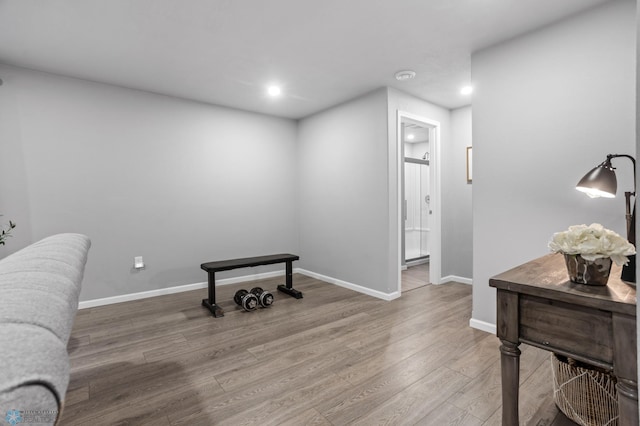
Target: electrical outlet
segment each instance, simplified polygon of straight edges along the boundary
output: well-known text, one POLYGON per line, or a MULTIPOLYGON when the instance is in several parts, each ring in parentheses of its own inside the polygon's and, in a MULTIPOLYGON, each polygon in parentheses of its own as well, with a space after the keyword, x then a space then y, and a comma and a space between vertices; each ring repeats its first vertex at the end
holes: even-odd
POLYGON ((144 264, 143 257, 141 256, 137 256, 135 257, 134 258, 134 268, 137 269, 142 269, 146 266, 144 264))

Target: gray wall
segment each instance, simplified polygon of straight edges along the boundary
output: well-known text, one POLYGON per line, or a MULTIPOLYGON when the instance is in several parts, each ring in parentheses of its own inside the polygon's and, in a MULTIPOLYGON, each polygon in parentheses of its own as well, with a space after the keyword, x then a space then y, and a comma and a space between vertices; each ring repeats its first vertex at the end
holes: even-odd
POLYGON ((446 177, 445 205, 446 211, 444 232, 447 250, 443 259, 443 276, 451 275, 469 279, 473 278, 473 228, 472 205, 472 183, 468 183, 466 177, 466 148, 472 145, 472 108, 468 106, 451 111, 451 126, 450 155, 443 171, 446 177))
POLYGON ((474 179, 473 186, 473 303, 472 324, 495 324, 495 292, 487 285, 490 277, 507 269, 547 253, 547 243, 552 234, 574 224, 598 222, 625 235, 623 191, 632 189, 632 165, 624 159, 617 160, 619 195, 616 199, 590 199, 574 189, 579 178, 602 161, 609 152, 635 155, 635 51, 636 25, 635 1, 614 2, 497 46, 475 53, 472 58, 472 76, 476 89, 473 102, 474 179))
POLYGON ((301 267, 307 270, 388 294, 396 289, 387 280, 388 237, 387 156, 387 89, 380 89, 364 96, 303 119, 299 121, 298 145, 298 187, 300 228, 299 233, 300 243, 301 267))
POLYGON ((462 186, 451 181, 466 157, 457 147, 470 141, 470 112, 457 112, 458 139, 454 142, 451 132, 451 111, 393 89, 387 87, 299 121, 299 204, 301 265, 304 269, 387 294, 396 293, 400 267, 398 239, 399 220, 397 201, 397 164, 399 152, 397 141, 397 111, 399 110, 441 122, 442 201, 442 241, 443 275, 471 276, 470 189, 466 185, 462 168, 462 186), (457 226, 457 220, 469 222, 457 226), (468 209, 454 213, 451 209, 468 209))
MULTIPOLYGON (((19 224, 14 236, 0 251, 1 257, 46 236, 60 232, 82 232, 93 240, 81 301, 206 281, 206 276, 198 267, 204 261, 279 252, 299 252, 301 268, 386 294, 395 293, 399 274, 398 250, 396 110, 401 110, 441 122, 442 164, 452 163, 454 176, 464 157, 455 146, 466 138, 454 139, 450 129, 450 111, 392 89, 383 88, 297 122, 13 67, 0 65, 0 75, 6 83, 0 87, 0 202, 1 224, 11 219, 19 224), (145 256, 146 270, 132 271, 133 256, 145 256)), ((459 189, 443 166, 443 257, 444 275, 467 276, 463 267, 472 260, 458 248, 451 208, 459 208, 459 189)), ((219 274, 221 278, 282 269, 276 266, 219 274)))
MULTIPOLYGON (((18 223, 14 236, 0 252, 0 257, 48 235, 60 232, 79 232, 87 234, 93 241, 81 296, 85 300, 205 281, 206 275, 199 267, 200 263, 216 259, 298 251, 295 174, 297 125, 295 121, 276 118, 16 68, 0 65, 0 75, 5 82, 0 88, 0 210, 2 222, 11 219, 18 223), (147 268, 138 272, 132 271, 133 258, 136 254, 144 256, 147 268)), ((248 271, 232 271, 223 276, 246 275, 248 271)), ((262 272, 274 269, 264 266, 251 271, 262 272)))

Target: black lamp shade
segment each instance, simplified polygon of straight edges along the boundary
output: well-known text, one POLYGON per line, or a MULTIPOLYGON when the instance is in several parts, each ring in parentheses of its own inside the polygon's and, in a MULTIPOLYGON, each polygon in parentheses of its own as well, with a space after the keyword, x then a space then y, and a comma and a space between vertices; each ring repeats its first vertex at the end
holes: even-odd
POLYGON ((601 197, 614 198, 617 190, 617 181, 615 173, 609 161, 605 161, 605 162, 594 168, 583 177, 577 184, 576 189, 583 192, 592 197, 601 197))
MULTIPOLYGON (((634 180, 634 192, 625 192, 625 196, 626 212, 625 216, 627 223, 627 238, 630 243, 636 245, 635 219, 635 203, 632 211, 631 206, 631 197, 636 197, 636 161, 632 156, 624 154, 609 154, 605 161, 587 173, 577 184, 576 189, 585 193, 592 198, 601 197, 614 198, 617 190, 617 181, 614 169, 611 163, 611 159, 615 158, 624 157, 628 158, 633 164, 634 180)), ((623 281, 635 283, 636 279, 636 254, 629 256, 629 263, 623 266, 621 277, 623 281)))

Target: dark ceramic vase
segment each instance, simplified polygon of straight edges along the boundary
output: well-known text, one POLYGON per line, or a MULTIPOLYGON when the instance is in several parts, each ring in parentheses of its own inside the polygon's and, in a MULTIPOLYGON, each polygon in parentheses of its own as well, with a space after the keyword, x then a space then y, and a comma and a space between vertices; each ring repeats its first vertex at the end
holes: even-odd
POLYGON ((612 264, 611 258, 602 258, 591 261, 585 259, 579 254, 564 254, 565 261, 569 275, 570 281, 581 284, 594 285, 602 286, 606 285, 609 277, 612 264))

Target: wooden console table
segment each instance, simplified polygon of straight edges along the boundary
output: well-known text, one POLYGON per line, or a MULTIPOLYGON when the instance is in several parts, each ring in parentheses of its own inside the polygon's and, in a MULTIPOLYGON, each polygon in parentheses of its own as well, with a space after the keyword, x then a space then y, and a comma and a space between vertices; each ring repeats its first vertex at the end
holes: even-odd
POLYGON ((497 288, 497 334, 501 341, 502 409, 502 424, 506 426, 518 426, 519 344, 524 343, 557 353, 596 366, 610 370, 616 377, 620 419, 619 426, 638 426, 637 353, 636 324, 636 288, 620 279, 621 268, 613 265, 607 286, 590 286, 569 282, 563 255, 550 254, 517 267, 490 279, 490 286, 497 288))

